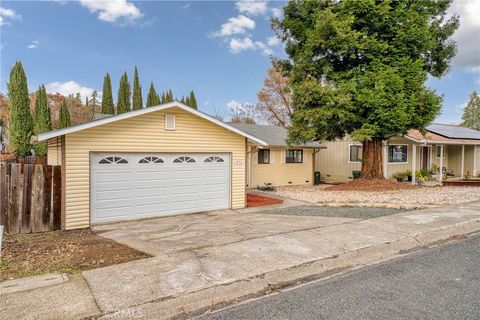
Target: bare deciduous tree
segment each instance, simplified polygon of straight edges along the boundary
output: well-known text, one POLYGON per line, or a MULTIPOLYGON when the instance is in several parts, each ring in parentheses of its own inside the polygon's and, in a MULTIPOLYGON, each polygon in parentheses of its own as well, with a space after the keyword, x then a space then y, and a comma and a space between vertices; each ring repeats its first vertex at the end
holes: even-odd
POLYGON ((230 122, 235 123, 255 124, 256 123, 255 106, 252 104, 247 103, 243 104, 238 104, 234 106, 230 107, 229 114, 230 112, 230 122))
POLYGON ((291 90, 289 86, 289 79, 282 75, 280 68, 273 66, 268 69, 266 79, 265 79, 263 88, 257 93, 258 100, 257 111, 261 118, 268 123, 287 128, 290 126, 290 119, 292 112, 291 90))

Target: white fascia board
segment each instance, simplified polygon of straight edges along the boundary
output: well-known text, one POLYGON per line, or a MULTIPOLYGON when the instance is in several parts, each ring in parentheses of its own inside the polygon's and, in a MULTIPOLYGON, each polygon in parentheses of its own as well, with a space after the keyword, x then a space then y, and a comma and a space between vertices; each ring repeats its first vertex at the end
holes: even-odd
POLYGON ((244 132, 223 122, 177 101, 173 101, 165 104, 150 107, 124 113, 96 120, 70 127, 39 134, 37 140, 39 142, 48 140, 52 138, 72 133, 94 127, 118 121, 141 115, 166 109, 176 107, 191 113, 216 124, 226 129, 245 137, 262 145, 269 145, 265 141, 244 132))

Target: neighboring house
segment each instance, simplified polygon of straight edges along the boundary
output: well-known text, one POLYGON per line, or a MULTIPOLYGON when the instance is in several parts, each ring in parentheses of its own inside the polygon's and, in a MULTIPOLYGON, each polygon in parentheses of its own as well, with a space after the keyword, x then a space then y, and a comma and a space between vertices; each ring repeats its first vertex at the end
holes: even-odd
POLYGON ((74 126, 37 135, 37 141, 48 141, 48 164, 62 165, 62 210, 64 229, 86 228, 91 224, 229 208, 242 208, 246 206, 246 190, 248 175, 258 186, 264 183, 281 184, 312 183, 314 161, 312 154, 317 145, 297 146, 294 152, 286 151, 285 134, 282 132, 282 140, 263 140, 259 131, 252 135, 247 129, 225 123, 178 102, 173 102, 103 118, 74 126), (269 165, 247 165, 248 160, 258 162, 258 158, 253 159, 261 148, 272 151, 275 156, 270 158, 263 153, 263 158, 274 162, 269 165), (255 174, 260 175, 263 170, 270 173, 270 177, 253 178, 255 174), (285 151, 285 164, 282 159, 285 151))
MULTIPOLYGON (((409 170, 413 172, 421 169, 430 170, 442 167, 458 177, 478 175, 480 168, 480 132, 475 130, 453 125, 431 124, 424 135, 416 130, 411 130, 403 137, 389 139, 384 145, 384 173, 386 178, 390 178, 396 173, 409 170)), ((352 179, 352 171, 361 169, 362 145, 347 138, 343 140, 323 143, 327 148, 316 154, 316 170, 321 172, 322 181, 333 182, 344 182, 352 179)), ((442 179, 441 174, 438 179, 442 179)))
POLYGON ((315 155, 321 148, 325 148, 321 144, 313 142, 304 144, 292 145, 288 145, 286 141, 289 132, 284 128, 272 125, 238 124, 230 124, 241 130, 266 142, 269 146, 263 146, 250 140, 248 145, 247 170, 247 186, 254 188, 269 185, 273 186, 313 184, 314 179, 315 155))

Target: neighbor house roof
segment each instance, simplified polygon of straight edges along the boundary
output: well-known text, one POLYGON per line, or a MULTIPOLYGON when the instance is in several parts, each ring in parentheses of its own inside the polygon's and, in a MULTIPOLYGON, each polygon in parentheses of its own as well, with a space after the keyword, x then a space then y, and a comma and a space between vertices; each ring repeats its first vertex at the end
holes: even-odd
MULTIPOLYGON (((273 125, 267 125, 245 124, 233 123, 229 125, 236 127, 244 132, 256 137, 266 142, 270 146, 285 147, 289 146, 287 142, 288 132, 285 128, 273 125)), ((295 147, 322 148, 325 148, 320 143, 314 142, 310 142, 302 144, 298 144, 292 145, 295 147)))
POLYGON ((200 117, 236 133, 262 145, 267 145, 267 142, 259 138, 222 121, 214 118, 206 114, 177 101, 171 102, 138 110, 126 112, 118 115, 114 115, 97 119, 92 121, 69 127, 39 134, 37 137, 37 141, 44 141, 56 137, 61 136, 79 131, 98 126, 126 119, 141 115, 176 107, 200 117))
POLYGON ((407 133, 406 138, 418 142, 422 143, 445 144, 480 144, 480 131, 475 130, 459 126, 453 125, 439 124, 435 123, 427 126, 427 132, 424 134, 417 130, 411 130, 407 133))

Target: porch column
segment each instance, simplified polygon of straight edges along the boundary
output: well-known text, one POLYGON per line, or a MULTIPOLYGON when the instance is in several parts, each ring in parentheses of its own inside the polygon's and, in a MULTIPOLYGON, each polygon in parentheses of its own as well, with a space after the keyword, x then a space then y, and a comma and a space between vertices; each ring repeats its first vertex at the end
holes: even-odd
POLYGON ((464 176, 464 172, 465 158, 465 145, 462 145, 461 162, 461 177, 463 180, 464 176))
POLYGON ((416 149, 417 147, 414 143, 412 146, 412 185, 415 185, 416 183, 416 174, 415 176, 416 170, 416 149))
POLYGON ((473 176, 477 176, 477 145, 474 145, 474 149, 473 162, 473 176))
POLYGON ((440 159, 439 176, 439 182, 442 183, 443 177, 443 159, 445 155, 444 154, 444 145, 441 145, 440 148, 441 148, 440 159))
POLYGON ((388 172, 387 168, 388 162, 388 141, 384 141, 384 161, 383 165, 384 177, 386 179, 388 179, 388 172))

